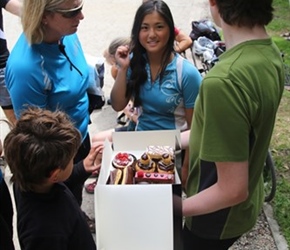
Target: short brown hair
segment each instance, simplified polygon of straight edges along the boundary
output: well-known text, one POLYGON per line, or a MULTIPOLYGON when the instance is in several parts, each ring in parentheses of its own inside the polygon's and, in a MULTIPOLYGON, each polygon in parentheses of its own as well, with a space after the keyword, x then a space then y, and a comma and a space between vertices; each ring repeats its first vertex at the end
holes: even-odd
POLYGON ((273 10, 272 4, 273 0, 232 0, 216 0, 216 2, 220 15, 225 22, 230 25, 236 25, 240 26, 253 27, 256 25, 266 25, 270 23, 273 17, 273 10))
POLYGON ((11 170, 12 174, 11 181, 15 183, 23 191, 33 191, 33 185, 40 185, 45 179, 49 177, 52 171, 56 169, 65 169, 70 161, 75 155, 81 143, 81 136, 79 132, 64 112, 58 110, 54 112, 34 107, 30 107, 22 113, 14 128, 8 134, 4 140, 4 153, 7 163, 11 170))

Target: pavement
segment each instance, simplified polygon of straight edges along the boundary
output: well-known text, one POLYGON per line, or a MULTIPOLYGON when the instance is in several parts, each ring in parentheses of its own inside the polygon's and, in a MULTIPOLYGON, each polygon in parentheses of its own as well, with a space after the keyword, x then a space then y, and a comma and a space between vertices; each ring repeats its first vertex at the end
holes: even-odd
MULTIPOLYGON (((142 0, 108 0, 104 1, 94 0, 86 0, 84 6, 83 11, 85 18, 81 21, 78 32, 79 37, 83 47, 84 52, 95 57, 102 57, 103 52, 114 38, 118 36, 129 36, 133 22, 135 12, 142 0)), ((192 1, 184 0, 165 0, 171 9, 175 21, 175 25, 189 35, 191 29, 191 21, 210 17, 209 11, 207 7, 207 0, 196 0, 192 1)), ((106 105, 100 110, 95 110, 91 116, 92 124, 89 126, 90 136, 100 131, 115 127, 117 125, 116 120, 117 114, 110 106, 106 105)), ((4 12, 4 29, 7 37, 9 49, 13 47, 21 31, 20 19, 4 12)), ((269 225, 272 231, 274 240, 278 250, 284 250, 288 249, 285 239, 279 232, 279 227, 272 215, 271 207, 267 205, 265 211, 269 225)), ((94 217, 94 195, 88 194, 84 190, 83 203, 82 208, 90 216, 94 217)), ((105 65, 105 84, 103 90, 108 98, 113 82, 108 65, 105 65)), ((0 138, 3 140, 8 131, 7 127, 1 124, 0 129, 0 138)), ((17 233, 15 230, 15 240, 16 250, 20 249, 17 239, 17 233)), ((6 168, 6 177, 8 181, 10 175, 9 170, 6 168)), ((94 179, 88 178, 87 183, 91 183, 94 179)), ((4 117, 2 110, 0 112, 0 119, 4 117)), ((187 56, 190 57, 190 52, 187 56)))

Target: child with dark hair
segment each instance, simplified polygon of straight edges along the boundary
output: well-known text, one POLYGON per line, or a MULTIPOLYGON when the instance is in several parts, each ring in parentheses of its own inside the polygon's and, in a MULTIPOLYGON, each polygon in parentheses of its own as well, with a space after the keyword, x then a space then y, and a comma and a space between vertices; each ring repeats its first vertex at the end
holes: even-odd
POLYGON ((190 163, 186 189, 188 198, 183 201, 183 215, 187 217, 184 229, 184 250, 196 249, 203 250, 226 250, 242 235, 251 229, 255 224, 264 202, 263 169, 274 126, 277 111, 282 95, 284 87, 284 73, 283 62, 278 49, 267 33, 265 27, 273 18, 272 0, 209 0, 210 9, 213 19, 217 26, 221 27, 227 50, 219 57, 219 61, 209 72, 203 80, 196 105, 189 138, 190 163))
POLYGON ((83 181, 87 178, 87 174, 99 170, 101 161, 99 156, 102 152, 103 144, 93 144, 89 154, 85 159, 74 166, 73 159, 81 143, 81 134, 71 121, 66 114, 61 111, 51 111, 38 108, 28 108, 20 117, 14 128, 9 132, 4 141, 4 154, 12 173, 11 181, 14 183, 14 190, 17 212, 17 227, 19 240, 21 249, 52 249, 56 250, 69 249, 97 249, 91 234, 83 212, 81 210, 76 199, 68 188, 63 182, 69 178, 69 181, 77 183, 83 181))

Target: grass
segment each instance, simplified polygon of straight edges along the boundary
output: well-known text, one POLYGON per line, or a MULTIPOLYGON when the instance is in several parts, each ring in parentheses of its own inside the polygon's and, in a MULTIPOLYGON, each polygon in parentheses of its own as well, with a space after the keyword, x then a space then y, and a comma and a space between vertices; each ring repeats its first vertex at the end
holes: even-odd
POLYGON ((285 40, 285 38, 281 37, 281 34, 290 32, 289 26, 290 16, 290 5, 289 1, 285 0, 274 0, 274 17, 271 23, 267 26, 267 30, 269 33, 273 38, 277 45, 284 54, 285 56, 285 64, 286 62, 289 66, 290 64, 290 41, 285 40))
MULTIPOLYGON (((290 212, 289 214, 290 201, 290 141, 289 137, 290 133, 290 90, 285 89, 277 115, 276 122, 270 146, 277 171, 277 190, 275 198, 271 203, 274 213, 274 215, 280 227, 280 229, 290 247, 290 212)), ((288 0, 274 0, 274 17, 271 23, 267 26, 267 30, 281 51, 284 55, 285 64, 290 65, 290 42, 281 36, 282 33, 290 32, 289 24, 290 18, 290 8, 288 0)))
POLYGON ((271 31, 273 35, 274 34, 278 35, 278 36, 282 33, 289 32, 289 20, 290 16, 289 7, 289 1, 287 0, 275 0, 273 1, 274 13, 274 17, 272 21, 268 26, 268 31, 271 31))
POLYGON ((287 242, 290 247, 290 215, 289 213, 290 201, 290 141, 289 136, 290 132, 290 128, 289 124, 290 120, 289 113, 290 115, 290 91, 285 90, 283 95, 279 109, 277 115, 276 122, 271 142, 271 148, 273 157, 277 171, 277 190, 276 195, 274 199, 271 203, 274 211, 274 215, 287 242))

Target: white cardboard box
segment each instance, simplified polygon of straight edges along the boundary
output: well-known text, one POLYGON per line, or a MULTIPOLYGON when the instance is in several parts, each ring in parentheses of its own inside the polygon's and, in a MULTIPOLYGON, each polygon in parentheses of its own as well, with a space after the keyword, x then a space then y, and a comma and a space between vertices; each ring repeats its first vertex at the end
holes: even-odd
POLYGON ((146 151, 146 147, 150 145, 162 145, 171 146, 178 149, 176 152, 180 149, 180 135, 179 131, 174 130, 163 131, 122 132, 113 133, 113 149, 108 141, 105 142, 105 148, 103 154, 102 166, 95 192, 96 243, 98 250, 177 250, 181 249, 181 232, 182 226, 181 203, 181 188, 180 179, 176 170, 176 184, 124 185, 108 185, 106 184, 112 169, 111 161, 114 155, 119 152, 132 152, 137 158, 146 151))

